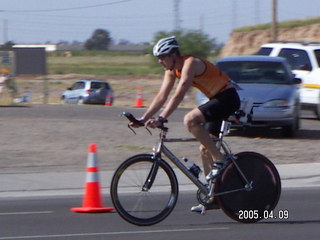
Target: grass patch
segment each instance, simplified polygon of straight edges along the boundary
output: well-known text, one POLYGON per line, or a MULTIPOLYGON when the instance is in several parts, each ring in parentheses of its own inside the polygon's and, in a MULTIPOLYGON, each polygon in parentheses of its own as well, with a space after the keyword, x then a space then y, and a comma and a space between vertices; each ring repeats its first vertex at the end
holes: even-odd
POLYGON ((151 74, 155 74, 159 73, 159 67, 156 68, 151 66, 150 61, 150 56, 142 55, 135 56, 131 55, 105 56, 98 55, 96 56, 74 56, 70 57, 56 56, 52 56, 48 55, 48 70, 50 74, 66 74, 70 73, 83 74, 106 75, 130 75, 151 74))
POLYGON ((58 51, 50 53, 49 54, 50 57, 53 57, 64 56, 66 52, 70 52, 72 55, 73 56, 100 56, 104 57, 121 56, 139 56, 148 54, 147 52, 139 51, 122 51, 104 50, 74 50, 70 51, 58 51))

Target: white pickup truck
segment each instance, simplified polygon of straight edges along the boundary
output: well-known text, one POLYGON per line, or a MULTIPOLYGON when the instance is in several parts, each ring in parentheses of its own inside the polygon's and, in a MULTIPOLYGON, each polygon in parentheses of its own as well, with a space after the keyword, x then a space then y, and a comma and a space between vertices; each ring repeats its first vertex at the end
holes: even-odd
POLYGON ((277 56, 286 58, 290 65, 296 77, 302 79, 302 86, 300 94, 300 99, 302 108, 306 109, 310 109, 314 111, 318 119, 320 119, 320 42, 297 42, 279 41, 262 45, 260 49, 256 54, 257 55, 277 56))

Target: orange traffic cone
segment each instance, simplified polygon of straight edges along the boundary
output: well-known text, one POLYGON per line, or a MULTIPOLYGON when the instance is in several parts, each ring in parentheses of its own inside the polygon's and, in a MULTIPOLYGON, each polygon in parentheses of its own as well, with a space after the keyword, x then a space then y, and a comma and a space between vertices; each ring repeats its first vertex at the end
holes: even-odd
POLYGON ((112 106, 112 103, 111 94, 107 94, 105 101, 105 106, 112 106))
POLYGON ((143 87, 139 87, 137 90, 136 100, 136 104, 132 107, 138 108, 140 108, 144 107, 143 103, 142 88, 143 87))
POLYGON ((97 147, 95 143, 93 143, 89 145, 88 159, 87 166, 87 171, 85 187, 85 191, 83 201, 83 206, 81 207, 77 207, 71 208, 71 211, 85 213, 93 213, 108 212, 114 210, 114 208, 112 207, 103 207, 102 202, 102 197, 100 193, 100 188, 98 172, 99 170, 97 164, 97 154, 96 156, 97 147))

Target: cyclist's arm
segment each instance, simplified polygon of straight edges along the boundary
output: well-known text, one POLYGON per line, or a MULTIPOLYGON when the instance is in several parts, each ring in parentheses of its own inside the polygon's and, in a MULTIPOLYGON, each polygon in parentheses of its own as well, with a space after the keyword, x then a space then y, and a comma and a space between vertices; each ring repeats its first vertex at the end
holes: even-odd
POLYGON ((149 119, 162 108, 166 101, 172 89, 173 89, 176 77, 174 72, 169 70, 165 71, 165 72, 163 81, 159 91, 153 100, 148 109, 143 116, 143 118, 145 121, 149 119))
POLYGON ((177 87, 173 95, 170 99, 164 110, 161 112, 160 116, 167 119, 178 106, 180 104, 188 90, 192 85, 192 82, 195 75, 195 69, 196 69, 194 60, 192 59, 187 59, 189 60, 185 62, 183 69, 182 68, 181 78, 177 87))

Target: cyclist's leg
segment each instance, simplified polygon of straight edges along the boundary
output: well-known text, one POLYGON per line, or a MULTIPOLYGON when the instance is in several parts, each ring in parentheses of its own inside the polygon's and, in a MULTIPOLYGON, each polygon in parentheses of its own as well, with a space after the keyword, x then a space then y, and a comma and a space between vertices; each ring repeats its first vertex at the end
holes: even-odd
POLYGON ((203 168, 205 176, 207 176, 210 172, 213 161, 213 160, 209 152, 205 146, 201 144, 199 148, 200 152, 200 155, 202 160, 203 168))
POLYGON ((203 166, 205 174, 209 173, 211 169, 212 161, 212 159, 216 161, 219 161, 223 159, 223 156, 218 149, 215 144, 212 140, 208 131, 205 129, 204 124, 206 123, 206 119, 202 112, 197 108, 196 108, 187 113, 184 119, 184 123, 190 133, 194 135, 195 137, 201 144, 210 154, 210 157, 206 156, 204 156, 203 161, 205 161, 203 166))
MULTIPOLYGON (((224 91, 218 94, 208 102, 194 109, 187 114, 184 119, 184 122, 188 129, 207 150, 211 156, 214 161, 221 161, 223 158, 223 156, 218 149, 213 141, 211 140, 209 132, 205 129, 204 124, 209 122, 220 123, 221 119, 226 118, 236 111, 240 106, 240 100, 238 95, 235 89, 231 88, 224 91)), ((205 158, 205 162, 206 160, 209 158, 205 158)))
POLYGON ((215 144, 211 139, 209 132, 205 128, 205 123, 212 122, 218 122, 234 113, 240 106, 240 102, 239 97, 235 89, 231 88, 224 91, 218 94, 213 98, 206 103, 194 109, 187 113, 184 119, 184 123, 188 129, 197 139, 209 152, 213 160, 217 161, 221 161, 223 158, 223 156, 218 149, 215 144))
MULTIPOLYGON (((212 164, 214 160, 212 158, 208 150, 205 146, 201 144, 199 150, 200 148, 200 153, 203 165, 205 176, 207 176, 212 168, 212 164)), ((218 136, 221 126, 222 121, 218 121, 214 122, 209 122, 205 124, 205 129, 211 134, 211 138, 212 137, 218 136)))
MULTIPOLYGON (((210 133, 215 133, 205 128, 205 124, 209 122, 219 123, 223 118, 227 117, 237 110, 240 105, 240 101, 237 93, 234 89, 230 89, 225 91, 225 93, 218 94, 216 98, 211 99, 209 102, 199 107, 194 109, 187 114, 184 119, 184 125, 188 128, 189 132, 193 134, 201 144, 200 149, 205 174, 208 175, 212 169, 213 161, 219 161, 223 160, 223 156, 220 152, 215 143, 211 138, 210 133)), ((192 207, 190 211, 198 212, 204 214, 206 209, 216 209, 218 206, 214 204, 215 206, 211 208, 202 204, 192 207)))
MULTIPOLYGON (((201 143, 200 148, 200 152, 203 164, 204 173, 205 173, 206 177, 210 172, 212 170, 213 160, 218 161, 223 159, 223 156, 218 149, 214 141, 212 141, 210 134, 204 126, 205 122, 205 119, 203 115, 200 110, 196 108, 189 112, 184 118, 184 122, 188 129, 197 139, 201 143)), ((206 210, 213 209, 219 209, 218 205, 213 202, 210 204, 200 204, 191 208, 191 212, 196 212, 201 214, 205 214, 206 210)))

